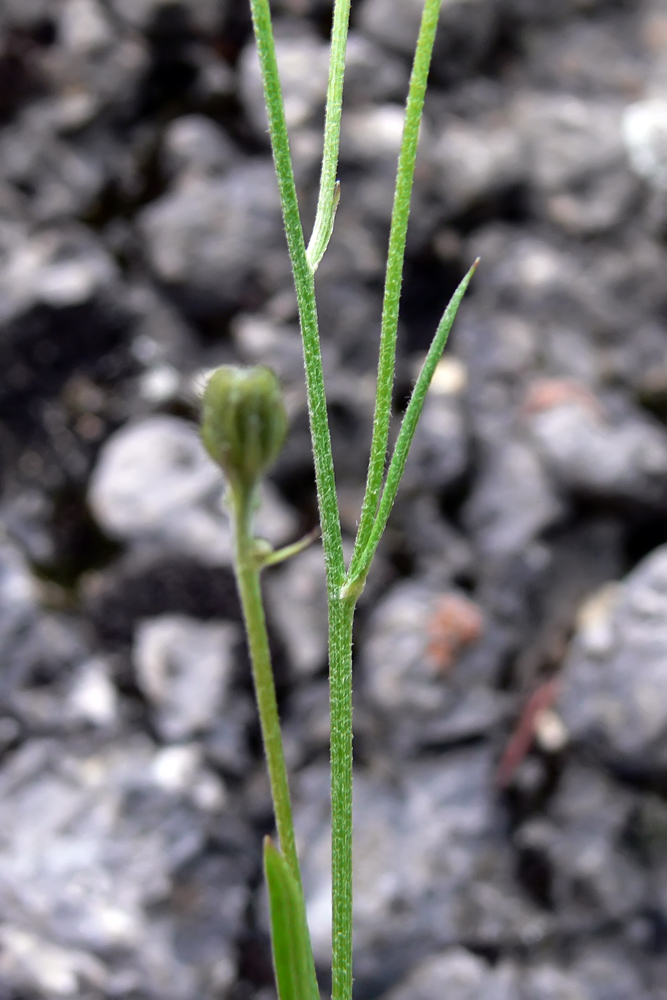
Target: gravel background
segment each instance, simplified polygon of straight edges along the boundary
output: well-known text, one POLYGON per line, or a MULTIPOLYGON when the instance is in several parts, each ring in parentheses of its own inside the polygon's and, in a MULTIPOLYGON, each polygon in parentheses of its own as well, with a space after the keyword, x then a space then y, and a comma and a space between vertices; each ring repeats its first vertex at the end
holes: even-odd
MULTIPOLYGON (((667 1000, 667 11, 666 0, 445 0, 423 127, 408 253, 395 403, 398 417, 444 304, 474 257, 483 258, 431 390, 397 506, 360 607, 356 634, 357 1000, 667 1000)), ((0 1, 0 799, 0 1000, 271 1000, 273 994, 260 863, 261 837, 272 825, 218 476, 195 434, 200 370, 231 360, 272 364, 285 386, 292 433, 266 490, 257 530, 277 545, 300 537, 316 520, 299 336, 247 8, 241 0, 6 0, 0 1)), ((385 250, 404 95, 421 0, 360 0, 354 3, 340 169, 342 196, 331 246, 318 271, 323 348, 344 528, 350 541, 358 513, 369 438, 385 250)), ((325 606, 321 551, 315 546, 265 578, 314 945, 326 995, 329 923, 325 606)), ((277 43, 304 217, 313 217, 327 66, 328 0, 276 0, 277 43)))

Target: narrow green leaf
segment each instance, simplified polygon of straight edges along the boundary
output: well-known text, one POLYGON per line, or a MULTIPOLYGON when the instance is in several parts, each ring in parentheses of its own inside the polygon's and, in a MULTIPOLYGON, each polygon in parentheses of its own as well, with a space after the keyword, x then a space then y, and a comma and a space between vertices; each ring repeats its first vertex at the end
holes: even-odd
POLYGON ((443 351, 464 294, 478 264, 476 260, 457 288, 448 305, 438 327, 415 385, 399 431, 373 527, 358 568, 350 572, 341 592, 343 598, 358 596, 362 589, 374 554, 385 528, 398 491, 410 448, 428 389, 443 351))
POLYGON ((312 951, 305 913, 305 903, 295 878, 287 862, 267 836, 264 842, 264 868, 268 886, 273 960, 278 992, 280 1000, 320 1000, 312 951))

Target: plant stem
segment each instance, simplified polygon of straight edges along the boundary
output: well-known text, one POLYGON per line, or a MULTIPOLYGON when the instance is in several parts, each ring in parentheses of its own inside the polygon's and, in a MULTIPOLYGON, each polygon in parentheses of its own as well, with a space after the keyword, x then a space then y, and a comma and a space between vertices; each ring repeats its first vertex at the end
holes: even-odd
POLYGON ((332 863, 332 1000, 352 1000, 352 789, 353 767, 352 740, 352 635, 355 601, 336 596, 329 601, 330 713, 331 735, 330 749, 331 761, 332 863))
POLYGON ((331 715, 333 939, 332 944, 333 1000, 352 1000, 352 746, 351 653, 354 602, 341 600, 339 594, 345 575, 345 568, 320 347, 314 281, 314 269, 308 260, 300 217, 285 118, 268 0, 250 0, 263 81, 272 147, 279 188, 288 247, 293 269, 302 336, 309 412, 329 600, 329 647, 331 715))
POLYGON ((267 761, 274 809, 281 850, 299 886, 301 885, 287 773, 284 757, 279 717, 260 582, 260 572, 254 551, 254 540, 251 535, 248 511, 251 505, 232 494, 236 576, 243 612, 250 654, 256 699, 258 706, 264 750, 267 761))
POLYGON ((300 216, 278 70, 269 4, 268 0, 250 0, 264 89, 271 141, 282 207, 284 225, 293 272, 301 327, 310 421, 321 524, 329 593, 337 593, 345 573, 342 539, 334 473, 320 345, 313 271, 308 261, 300 216))
POLYGON ((408 92, 402 142, 399 157, 390 233, 384 295, 373 433, 365 494, 351 566, 352 573, 357 570, 370 535, 377 511, 386 460, 391 413, 400 299, 411 196, 424 99, 441 4, 441 0, 425 0, 408 92))

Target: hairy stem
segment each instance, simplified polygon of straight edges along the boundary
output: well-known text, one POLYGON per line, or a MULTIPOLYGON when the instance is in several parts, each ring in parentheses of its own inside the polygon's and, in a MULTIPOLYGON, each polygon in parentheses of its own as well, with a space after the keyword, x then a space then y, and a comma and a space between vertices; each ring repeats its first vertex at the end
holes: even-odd
POLYGON ((251 0, 251 9, 261 69, 273 153, 282 207, 284 225, 293 272, 302 334, 309 412, 324 552, 330 593, 337 592, 345 572, 340 521, 336 491, 319 336, 313 272, 307 258, 293 171, 268 0, 251 0))
POLYGON ((352 992, 352 780, 353 766, 352 743, 352 635, 355 601, 336 598, 329 601, 330 647, 331 788, 332 832, 332 1000, 351 1000, 352 992))
POLYGON ((255 694, 259 713, 264 750, 267 762, 280 848, 299 886, 301 885, 287 773, 284 757, 279 717, 260 582, 260 573, 254 550, 254 540, 251 536, 248 513, 249 505, 232 496, 236 578, 242 606, 250 654, 255 694))

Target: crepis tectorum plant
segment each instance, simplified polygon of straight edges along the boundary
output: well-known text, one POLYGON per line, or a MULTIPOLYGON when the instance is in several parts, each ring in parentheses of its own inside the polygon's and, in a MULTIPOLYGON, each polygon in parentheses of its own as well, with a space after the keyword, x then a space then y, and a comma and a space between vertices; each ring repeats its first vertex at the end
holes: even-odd
MULTIPOLYGON (((352 631, 354 611, 391 511, 424 400, 476 262, 464 277, 446 309, 415 384, 387 467, 400 298, 409 212, 421 118, 441 0, 425 0, 408 91, 390 231, 380 339, 376 400, 366 488, 352 558, 345 563, 322 368, 314 275, 330 240, 340 193, 337 171, 350 0, 335 0, 322 164, 316 217, 310 241, 306 243, 299 210, 268 0, 250 0, 286 238, 292 265, 302 335, 308 403, 328 593, 331 750, 332 855, 332 1000, 352 1000, 352 631)), ((269 896, 273 958, 280 1000, 320 1000, 308 930, 260 584, 261 570, 300 551, 311 537, 276 552, 252 533, 258 485, 279 454, 287 432, 287 419, 277 379, 269 369, 225 366, 211 374, 203 396, 201 434, 207 450, 226 475, 228 504, 233 517, 235 570, 242 603, 280 848, 266 838, 264 864, 269 896)))

